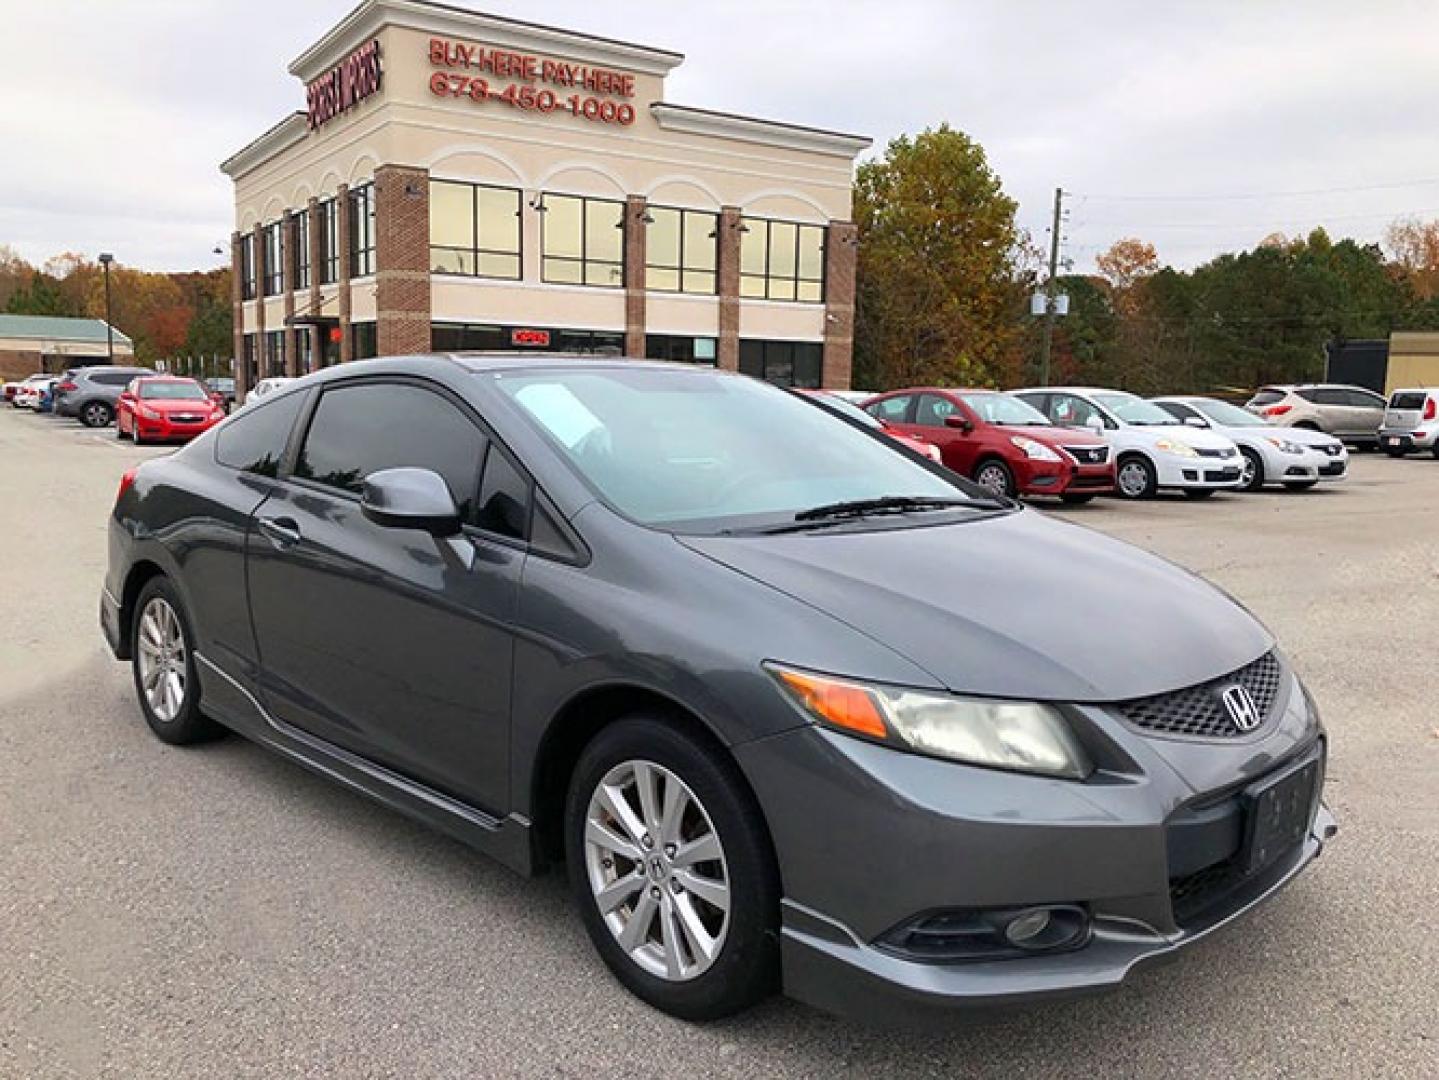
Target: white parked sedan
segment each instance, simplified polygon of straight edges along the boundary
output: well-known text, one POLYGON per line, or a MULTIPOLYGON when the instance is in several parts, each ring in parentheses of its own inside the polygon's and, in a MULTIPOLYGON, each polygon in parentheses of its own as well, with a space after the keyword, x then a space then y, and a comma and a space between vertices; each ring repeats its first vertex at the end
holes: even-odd
POLYGON ((1276 426, 1243 408, 1216 399, 1200 396, 1170 396, 1152 399, 1184 424, 1216 432, 1236 442, 1244 458, 1243 489, 1253 491, 1267 485, 1281 485, 1290 490, 1307 490, 1322 480, 1340 480, 1347 474, 1348 452, 1341 439, 1315 430, 1276 426))
POLYGON ((1219 434, 1187 426, 1154 403, 1125 391, 1074 387, 1050 387, 1013 391, 1018 397, 1037 408, 1054 423, 1062 426, 1087 428, 1104 437, 1112 449, 1116 466, 1116 492, 1122 497, 1134 499, 1152 497, 1159 488, 1181 490, 1190 498, 1205 498, 1220 490, 1235 490, 1242 484, 1243 459, 1235 443, 1219 434))
POLYGON ((248 392, 244 400, 244 404, 249 404, 295 381, 295 377, 269 377, 260 380, 248 392))

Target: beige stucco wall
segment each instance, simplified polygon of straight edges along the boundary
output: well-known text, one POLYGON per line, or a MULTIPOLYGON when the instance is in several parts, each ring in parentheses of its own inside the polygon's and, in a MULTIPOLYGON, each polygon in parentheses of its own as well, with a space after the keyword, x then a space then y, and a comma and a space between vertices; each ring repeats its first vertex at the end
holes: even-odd
POLYGON ((1399 332, 1391 335, 1386 381, 1386 394, 1399 389, 1439 387, 1439 333, 1399 332))

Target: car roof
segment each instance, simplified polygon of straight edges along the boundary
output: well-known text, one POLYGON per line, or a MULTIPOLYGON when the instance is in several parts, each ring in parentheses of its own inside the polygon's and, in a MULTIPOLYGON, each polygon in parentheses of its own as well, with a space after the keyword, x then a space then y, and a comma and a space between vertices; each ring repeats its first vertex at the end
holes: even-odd
POLYGON ((638 365, 651 369, 691 372, 725 370, 687 363, 648 360, 623 356, 598 356, 593 354, 552 352, 527 354, 508 352, 454 352, 439 354, 426 354, 430 357, 450 360, 472 372, 536 369, 609 368, 630 368, 638 365))
POLYGON ((1067 386, 1045 386, 1043 387, 1030 387, 1008 392, 1013 393, 1034 393, 1055 392, 1072 393, 1084 395, 1092 395, 1100 393, 1117 393, 1138 396, 1131 391, 1105 387, 1067 386))

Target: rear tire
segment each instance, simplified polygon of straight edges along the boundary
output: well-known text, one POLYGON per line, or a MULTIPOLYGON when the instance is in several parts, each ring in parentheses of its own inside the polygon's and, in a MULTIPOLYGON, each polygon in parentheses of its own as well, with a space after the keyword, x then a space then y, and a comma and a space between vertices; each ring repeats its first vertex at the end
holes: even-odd
POLYGON ((89 428, 95 428, 107 426, 114 418, 114 412, 112 408, 103 402, 88 402, 79 411, 79 417, 83 425, 89 428))
POLYGON ((575 768, 567 798, 565 832, 571 891, 593 944, 619 983, 660 1011, 691 1021, 714 1020, 750 1007, 778 988, 779 881, 765 824, 733 763, 672 725, 655 718, 634 715, 606 727, 586 747, 575 768), (713 858, 692 858, 699 843, 713 858), (709 941, 714 951, 707 955, 696 943, 709 941), (651 795, 646 808, 641 786, 651 795), (690 847, 692 861, 682 861, 690 847))
POLYGON ((185 745, 211 740, 223 734, 223 728, 201 713, 199 684, 194 656, 194 638, 178 595, 166 577, 156 576, 145 585, 135 603, 131 627, 132 672, 142 712, 152 732, 164 742, 174 745, 185 745))
POLYGON ((1431 453, 1434 458, 1439 459, 1439 443, 1435 443, 1437 444, 1432 448, 1431 453))
POLYGON ((1007 498, 1015 498, 1016 486, 1013 473, 1006 463, 997 458, 989 458, 979 463, 972 478, 978 484, 994 494, 1007 498))
POLYGON ((1144 456, 1133 454, 1120 459, 1116 476, 1116 491, 1123 498, 1134 500, 1153 498, 1157 490, 1157 475, 1154 467, 1144 456))

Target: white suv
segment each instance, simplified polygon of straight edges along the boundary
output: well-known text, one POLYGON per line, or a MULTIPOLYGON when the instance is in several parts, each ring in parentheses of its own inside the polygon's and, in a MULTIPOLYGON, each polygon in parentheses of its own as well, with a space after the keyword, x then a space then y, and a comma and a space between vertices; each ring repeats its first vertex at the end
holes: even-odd
POLYGON ((1439 389, 1433 388, 1397 389, 1390 396, 1378 434, 1379 446, 1391 456, 1400 457, 1416 450, 1429 450, 1439 458, 1439 389))
POLYGON ((1104 437, 1111 446, 1116 464, 1117 494, 1132 499, 1152 497, 1158 489, 1178 489, 1191 498, 1206 498, 1218 490, 1236 490, 1243 481, 1243 459, 1234 442, 1214 433, 1188 427, 1157 405, 1126 391, 1071 387, 1050 387, 1014 391, 1015 395, 1041 411, 1056 425, 1089 429, 1104 437))

